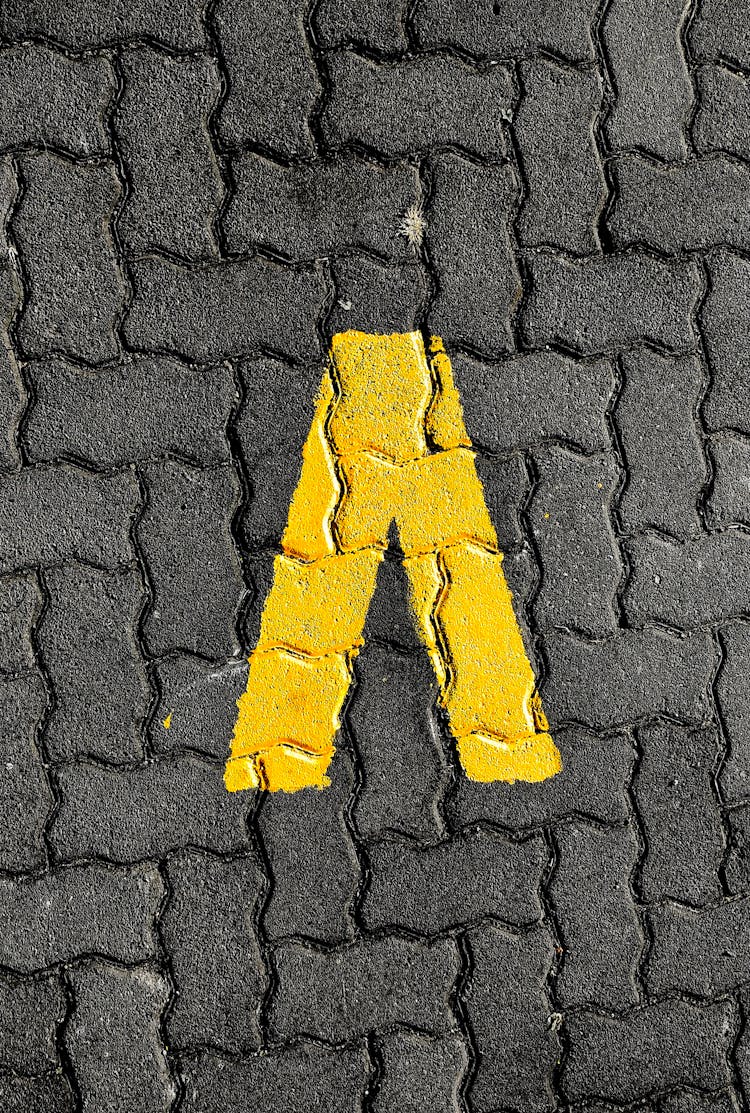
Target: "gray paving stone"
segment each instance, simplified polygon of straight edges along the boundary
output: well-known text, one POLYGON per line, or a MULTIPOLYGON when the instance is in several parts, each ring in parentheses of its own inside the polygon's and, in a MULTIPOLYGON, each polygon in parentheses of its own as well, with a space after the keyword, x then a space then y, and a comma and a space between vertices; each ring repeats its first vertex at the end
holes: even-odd
POLYGON ((184 1066, 185 1084, 184 1110, 188 1113, 223 1113, 228 1109, 252 1108, 253 1103, 260 1109, 282 1111, 289 1113, 350 1113, 358 1107, 365 1091, 370 1067, 364 1047, 332 1049, 310 1043, 303 1043, 295 1047, 263 1052, 259 1055, 237 1060, 223 1059, 214 1052, 205 1052, 184 1066))
POLYGON ((134 1113, 168 1113, 176 1094, 161 1037, 160 1022, 161 1014, 169 998, 169 986, 164 976, 147 966, 124 969, 96 960, 72 972, 76 1007, 65 1034, 66 1045, 76 1065, 76 1075, 84 1108, 94 1110, 126 1108, 134 1113), (118 1050, 113 1070, 111 1065, 113 1048, 118 1050))
POLYGON ((270 351, 301 359, 316 355, 315 325, 324 297, 324 286, 316 273, 292 270, 264 259, 224 262, 211 266, 188 267, 160 258, 145 258, 134 264, 134 299, 124 325, 125 338, 131 347, 147 351, 176 354, 190 361, 207 362, 270 351), (246 312, 249 305, 255 307, 252 313, 246 312))
POLYGON ((519 240, 525 245, 551 244, 568 251, 585 253, 598 250, 597 219, 606 198, 606 186, 594 139, 594 125, 601 108, 602 93, 600 78, 596 72, 571 69, 545 59, 522 60, 519 70, 522 96, 514 122, 527 187, 518 227, 519 240))
POLYGON ((690 38, 692 49, 697 56, 709 59, 726 58, 745 65, 750 61, 750 13, 745 9, 736 5, 730 0, 705 0, 692 25, 690 38))
POLYGON ((541 351, 510 356, 497 363, 485 363, 463 353, 456 353, 452 358, 454 377, 461 399, 467 430, 473 443, 495 453, 527 448, 553 441, 566 441, 579 450, 591 453, 611 446, 605 416, 614 387, 613 367, 606 361, 577 361, 554 352, 541 351))
POLYGON ((137 759, 143 754, 142 729, 151 699, 150 687, 135 635, 138 619, 147 597, 138 571, 104 572, 79 564, 68 564, 44 573, 48 602, 39 627, 38 638, 44 666, 54 690, 54 700, 45 723, 44 743, 53 761, 68 760, 85 754, 113 762, 137 759))
POLYGON ((56 1030, 66 1013, 66 1003, 60 979, 53 974, 38 978, 11 979, 6 977, 0 978, 0 1036, 2 1043, 0 1062, 3 1068, 27 1074, 39 1074, 57 1067, 56 1030))
POLYGON ((53 874, 18 879, 8 876, 0 876, 0 962, 3 966, 26 973, 95 952, 116 961, 131 963, 153 958, 156 949, 155 918, 163 897, 163 884, 155 867, 148 865, 123 868, 93 862, 56 870, 53 874))
POLYGON ((539 920, 541 915, 539 892, 547 855, 542 840, 535 837, 521 843, 514 843, 495 832, 479 829, 423 849, 405 840, 391 840, 372 843, 367 847, 371 873, 363 907, 364 922, 370 930, 397 929, 430 935, 466 924, 490 918, 519 926, 527 926, 539 920))
POLYGON ((750 900, 743 898, 739 900, 723 901, 710 908, 700 911, 668 903, 651 911, 652 946, 650 950, 647 974, 650 992, 661 994, 678 991, 709 999, 731 991, 738 985, 750 979, 750 900))
POLYGON ((58 51, 36 43, 4 48, 0 52, 0 96, 4 109, 0 126, 0 148, 11 149, 32 146, 62 150, 79 157, 107 153, 109 144, 104 117, 114 92, 114 75, 107 58, 89 57, 74 61, 58 51))
POLYGON ((125 299, 125 288, 109 225, 122 192, 113 166, 80 166, 47 151, 22 159, 23 192, 12 220, 12 232, 23 258, 28 289, 18 334, 26 354, 40 356, 59 351, 93 363, 116 357, 119 349, 115 332, 125 299))
POLYGON ((727 433, 715 435, 710 442, 710 453, 713 464, 713 480, 710 497, 707 503, 707 511, 712 525, 723 526, 734 524, 750 524, 750 445, 744 438, 727 433))
POLYGON ((746 248, 750 245, 750 221, 745 214, 743 203, 750 185, 750 168, 736 161, 717 157, 710 157, 668 169, 650 164, 638 156, 625 155, 615 161, 617 194, 608 224, 616 245, 647 245, 660 251, 677 254, 690 250, 705 250, 717 245, 746 248))
POLYGON ((347 249, 364 249, 392 257, 402 257, 408 253, 408 242, 399 229, 408 209, 417 202, 418 178, 414 169, 405 165, 383 168, 352 158, 329 162, 286 167, 249 152, 232 161, 232 169, 236 184, 224 222, 229 249, 238 252, 251 250, 259 245, 277 251, 294 260, 309 260, 347 249))
POLYGON ((21 302, 21 291, 17 277, 2 261, 4 242, 2 232, 2 178, 0 178, 0 424, 0 467, 12 469, 20 464, 18 437, 18 426, 25 409, 27 397, 9 335, 8 328, 21 302))
POLYGON ((119 148, 127 169, 129 188, 122 212, 118 215, 117 229, 127 250, 138 253, 157 249, 190 258, 203 258, 217 255, 213 224, 224 189, 207 128, 208 118, 220 94, 220 79, 214 60, 205 56, 172 59, 161 52, 141 49, 126 53, 122 61, 124 89, 113 120, 119 148))
POLYGON ((702 153, 717 151, 729 152, 740 157, 750 157, 750 83, 746 76, 717 65, 704 65, 695 72, 699 94, 697 109, 693 126, 693 137, 697 150, 702 153))
POLYGON ((259 6, 251 0, 219 0, 213 15, 230 81, 228 93, 223 102, 219 123, 222 142, 234 148, 253 142, 274 149, 288 157, 308 154, 313 150, 308 120, 320 91, 319 78, 309 50, 304 28, 305 6, 297 0, 274 0, 259 6))
POLYGON ((170 851, 191 845, 224 853, 245 849, 248 841, 245 821, 252 797, 242 793, 227 793, 224 787, 222 767, 189 754, 163 757, 129 768, 116 768, 84 762, 70 763, 57 769, 62 800, 51 829, 51 842, 60 859, 67 861, 97 857, 120 863, 134 862, 146 858, 162 858, 170 851), (104 815, 98 803, 107 800, 107 808, 104 815))
POLYGON ((610 638, 590 642, 562 633, 547 635, 546 645, 550 666, 549 678, 542 686, 543 705, 554 727, 559 722, 578 722, 597 731, 632 722, 651 715, 662 714, 688 722, 703 723, 708 717, 707 691, 716 665, 714 648, 710 636, 699 632, 678 639, 647 625, 643 630, 626 630, 610 638))
POLYGON ((589 29, 593 21, 595 6, 592 0, 564 0, 551 10, 544 0, 534 0, 522 5, 510 0, 496 4, 482 0, 418 0, 413 16, 420 43, 424 46, 446 45, 460 48, 480 57, 490 56, 503 58, 527 55, 538 49, 578 61, 591 60, 593 52, 589 29))
POLYGON ((654 6, 646 0, 615 0, 607 8, 603 24, 603 38, 616 90, 616 97, 606 123, 608 138, 614 149, 637 148, 666 161, 682 162, 687 156, 686 129, 693 102, 693 90, 681 40, 688 13, 686 0, 673 0, 654 6))
POLYGON ((72 1113, 75 1108, 75 1100, 67 1080, 61 1075, 54 1074, 43 1077, 24 1077, 13 1074, 7 1075, 0 1074, 0 1102, 5 1113, 72 1113))
POLYGON ((557 999, 563 1007, 587 1004, 610 1010, 625 1008, 638 1002, 637 973, 644 942, 629 883, 639 854, 637 843, 630 829, 604 830, 585 824, 574 824, 560 829, 556 835, 559 856, 550 891, 562 937, 564 950, 562 966, 555 983, 557 999))
POLYGON ((575 1100, 590 1096, 602 1097, 617 1102, 627 1102, 683 1084, 709 1090, 721 1089, 730 1082, 727 1053, 732 1041, 737 1017, 732 1002, 721 1002, 701 1008, 683 1001, 673 1000, 653 1004, 618 1017, 581 1014, 569 1018, 570 1049, 563 1076, 563 1084, 567 1095, 575 1100))
POLYGON ((151 651, 160 655, 177 649, 219 659, 231 656, 238 648, 235 627, 236 612, 244 591, 240 568, 231 533, 232 519, 241 495, 239 482, 232 467, 221 465, 207 469, 190 468, 176 463, 149 464, 144 471, 148 497, 145 511, 138 525, 137 536, 148 566, 154 592, 154 601, 144 620, 144 635, 151 651))
POLYGON ((649 350, 634 350, 622 356, 623 387, 617 401, 615 417, 627 468, 627 480, 618 505, 619 518, 625 531, 637 531, 650 526, 679 536, 688 536, 699 530, 698 503, 706 477, 706 465, 700 436, 695 417, 703 388, 703 371, 696 357, 666 357, 649 350))
POLYGON ((350 1041, 370 1031, 404 1025, 445 1035, 455 1024, 450 1002, 458 971, 458 953, 452 940, 442 940, 428 944, 391 936, 382 939, 362 938, 345 947, 321 952, 299 943, 286 943, 276 948, 275 959, 278 980, 272 1017, 274 1032, 282 1040, 309 1037, 335 1042, 350 1041))
POLYGON ((32 640, 32 628, 38 619, 42 604, 37 578, 34 573, 0 577, 0 673, 11 675, 27 671, 34 668, 36 661, 32 640))
POLYGON ((451 1035, 440 1038, 429 1038, 415 1032, 399 1031, 383 1037, 379 1050, 383 1060, 382 1075, 373 1108, 378 1113, 421 1113, 428 1108, 433 1113, 456 1113, 460 1108, 459 1092, 468 1064, 467 1050, 459 1036, 451 1035))
POLYGON ((628 815, 627 787, 631 778, 634 759, 632 744, 626 735, 621 733, 603 737, 574 727, 555 730, 554 739, 562 757, 562 770, 555 777, 536 784, 517 782, 512 785, 499 782, 484 784, 460 777, 450 810, 456 824, 462 827, 479 822, 487 822, 517 830, 580 815, 608 823, 625 820, 628 815))
POLYGON ((733 1094, 725 1093, 718 1095, 706 1095, 687 1090, 679 1090, 668 1095, 663 1099, 662 1106, 664 1113, 736 1113, 739 1108, 733 1094))
POLYGON ((267 794, 258 818, 258 826, 273 875, 273 882, 262 920, 266 935, 273 940, 288 936, 301 936, 329 944, 340 942, 352 936, 354 930, 351 912, 360 882, 360 869, 354 845, 347 827, 346 810, 353 792, 354 776, 350 761, 343 752, 335 754, 328 773, 332 783, 324 792, 314 789, 289 795, 282 793, 267 794))
POLYGON ((511 342, 511 317, 520 293, 520 281, 508 231, 512 211, 518 199, 518 186, 513 173, 507 166, 478 165, 452 153, 433 158, 433 190, 428 218, 427 244, 439 283, 438 293, 431 306, 429 318, 430 329, 445 340, 447 346, 466 345, 482 354, 497 355, 507 350, 511 342))
POLYGON ((31 364, 26 370, 34 384, 34 403, 25 425, 25 442, 31 461, 57 460, 63 457, 78 459, 90 467, 117 466, 175 455, 202 463, 216 463, 228 459, 229 451, 225 430, 237 395, 230 368, 223 366, 197 369, 163 356, 125 355, 118 363, 92 371, 60 358, 31 364))
POLYGON ((156 751, 177 753, 190 750, 224 760, 228 754, 237 714, 236 703, 246 688, 248 668, 245 658, 216 666, 192 655, 178 654, 158 662, 156 673, 160 700, 151 725, 151 743, 156 751))
POLYGON ((640 874, 641 889, 648 902, 670 898, 696 904, 704 903, 721 896, 719 869, 722 864, 724 841, 721 818, 713 785, 713 774, 722 745, 715 729, 693 730, 673 723, 653 722, 638 730, 642 753, 635 782, 635 797, 646 840, 646 851, 640 874))
POLYGON ((106 567, 132 563, 133 555, 130 539, 130 526, 139 504, 138 486, 130 468, 112 475, 95 475, 78 468, 64 466, 26 468, 6 478, 0 486, 0 571, 7 572, 33 565, 53 564, 71 559, 106 567))
POLYGON ((522 544, 525 540, 519 516, 526 505, 531 484, 524 463, 518 455, 505 459, 479 452, 475 457, 475 467, 483 488, 485 504, 496 532, 500 549, 506 551, 522 544))
POLYGON ((0 868, 7 870, 30 870, 44 866, 45 858, 45 825, 53 806, 53 795, 43 764, 38 742, 38 728, 48 703, 47 693, 40 677, 32 674, 24 677, 0 680, 0 719, 3 731, 2 760, 0 767, 0 811, 4 818, 0 830, 0 868))
MULTIPOLYGON (((408 611, 389 610, 393 592, 387 574, 392 569, 401 573, 401 564, 386 560, 378 571, 378 583, 365 630, 366 645, 355 664, 356 683, 346 717, 364 768, 364 780, 354 813, 358 830, 367 838, 391 831, 418 839, 431 840, 443 832, 440 809, 448 778, 447 764, 440 740, 436 704, 438 689, 433 670, 425 653, 402 654, 393 649, 400 632, 398 626, 383 623, 390 644, 367 644, 368 634, 378 636, 371 623, 380 597, 388 595, 386 618, 408 618, 408 611)), ((416 639, 415 631, 407 628, 403 639, 416 639)))
POLYGON ((524 327, 531 344, 536 347, 557 343, 581 355, 595 355, 626 348, 635 343, 646 343, 680 352, 694 349, 695 337, 691 317, 701 289, 696 264, 687 261, 671 263, 640 252, 631 252, 579 261, 569 258, 542 254, 528 259, 533 291, 525 300, 524 327))
POLYGON ((412 152, 451 146, 479 157, 500 158, 506 153, 502 121, 509 119, 512 100, 512 88, 509 71, 499 64, 482 73, 451 54, 426 54, 381 66, 367 58, 349 51, 331 53, 328 59, 331 89, 325 103, 321 124, 326 144, 334 150, 354 145, 391 157, 405 156, 412 152))
POLYGON ((263 886, 263 875, 253 858, 221 860, 191 851, 170 857, 167 866, 169 898, 159 926, 168 954, 177 993, 166 1020, 170 1044, 182 1048, 210 1045, 236 1053, 257 1047, 260 1041, 258 1012, 266 984, 266 974, 254 925, 263 886))
POLYGON ((687 629, 744 615, 750 611, 750 538, 736 530, 707 535, 702 534, 680 546, 656 537, 648 536, 632 539, 628 544, 632 566, 626 597, 628 614, 635 622, 656 621, 675 627, 687 629))
POLYGON ((391 264, 380 264, 362 255, 352 255, 332 260, 332 272, 336 290, 336 298, 328 318, 328 330, 333 334, 351 329, 374 333, 406 332, 415 330, 421 322, 424 303, 426 299, 426 280, 424 272, 417 263, 391 264))
POLYGON ((735 622, 722 627, 721 638, 724 649, 724 656, 716 683, 716 694, 722 720, 728 737, 729 753, 721 772, 722 791, 729 800, 738 800, 750 795, 750 689, 747 683, 748 669, 750 665, 750 627, 744 622, 735 622))
POLYGON ((595 637, 613 633, 617 627, 616 597, 622 574, 622 566, 610 519, 610 506, 619 480, 619 470, 612 456, 582 456, 554 446, 535 458, 538 480, 530 510, 530 523, 543 568, 542 582, 534 606, 540 629, 563 628, 595 637))
POLYGON ((100 47, 110 43, 154 39, 165 47, 177 50, 201 50, 205 45, 205 29, 201 19, 202 7, 196 0, 186 4, 175 0, 167 0, 156 9, 146 0, 67 0, 52 9, 44 0, 7 0, 3 9, 1 26, 5 37, 12 39, 43 37, 59 42, 74 51, 100 47))
POLYGON ((708 355, 711 374, 711 383, 705 406, 705 418, 709 428, 734 428, 750 434, 750 419, 747 414, 750 403, 750 388, 745 370, 750 348, 750 261, 722 249, 709 256, 709 284, 706 299, 700 314, 700 321, 708 355))
POLYGON ((513 935, 490 925, 470 931, 469 935, 473 966, 471 982, 465 994, 468 1013, 480 1059, 470 1092, 471 1106, 478 1113, 489 1113, 497 1109, 498 1093, 507 1106, 534 1113, 542 1113, 554 1107, 550 1085, 552 1070, 559 1053, 558 1041, 548 1025, 549 1010, 544 987, 553 956, 551 939, 541 927, 526 935, 513 935))
POLYGON ((325 48, 340 47, 352 43, 382 52, 397 52, 405 49, 407 45, 404 24, 406 11, 404 0, 387 0, 375 3, 371 0, 321 0, 314 11, 313 24, 318 43, 325 48))

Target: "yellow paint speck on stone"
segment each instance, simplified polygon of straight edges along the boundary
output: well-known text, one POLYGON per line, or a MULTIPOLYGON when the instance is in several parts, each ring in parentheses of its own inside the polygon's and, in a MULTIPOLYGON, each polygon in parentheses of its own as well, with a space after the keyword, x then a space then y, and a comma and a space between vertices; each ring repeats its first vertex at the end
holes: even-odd
POLYGON ((283 554, 275 558, 273 583, 262 615, 259 641, 250 659, 247 689, 238 702, 239 712, 225 777, 227 789, 262 788, 292 792, 307 787, 325 787, 343 704, 351 682, 351 662, 361 646, 365 619, 392 523, 396 524, 408 579, 414 623, 431 659, 463 767, 469 777, 481 781, 540 781, 560 771, 560 758, 546 722, 504 574, 495 532, 488 514, 449 361, 441 342, 433 337, 428 358, 419 332, 382 336, 351 331, 333 337, 330 368, 325 370, 282 543, 283 554))
POLYGON ((171 728, 172 718, 172 711, 170 711, 162 722, 162 724, 165 730, 169 730, 171 728))

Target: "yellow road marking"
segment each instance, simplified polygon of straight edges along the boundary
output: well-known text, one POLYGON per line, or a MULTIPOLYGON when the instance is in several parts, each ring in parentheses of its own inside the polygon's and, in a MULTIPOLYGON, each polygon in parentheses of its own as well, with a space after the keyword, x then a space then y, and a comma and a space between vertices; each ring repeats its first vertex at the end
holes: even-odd
POLYGON ((335 335, 302 457, 302 467, 262 617, 258 643, 249 660, 248 684, 241 700, 224 783, 230 791, 260 787, 291 792, 306 787, 323 788, 352 675, 351 662, 363 644, 363 627, 392 522, 396 524, 410 587, 410 601, 416 627, 429 653, 463 768, 476 781, 540 781, 559 772, 560 756, 550 735, 502 567, 495 531, 488 514, 449 361, 441 342, 433 338, 428 358, 420 333, 373 335, 353 331, 335 335))

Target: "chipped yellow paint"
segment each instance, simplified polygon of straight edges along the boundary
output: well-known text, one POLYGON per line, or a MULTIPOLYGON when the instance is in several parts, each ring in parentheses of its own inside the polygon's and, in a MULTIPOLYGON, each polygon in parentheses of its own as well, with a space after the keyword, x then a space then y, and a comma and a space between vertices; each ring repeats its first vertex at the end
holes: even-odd
POLYGON ((463 768, 470 778, 480 781, 540 781, 560 770, 560 757, 548 729, 502 567, 502 557, 487 509, 449 360, 440 339, 432 338, 428 356, 419 332, 382 336, 350 331, 333 337, 330 366, 324 373, 279 556, 275 558, 273 583, 263 611, 258 643, 250 658, 247 689, 238 702, 239 712, 224 780, 229 791, 251 788, 289 791, 328 785, 327 771, 352 675, 351 662, 362 646, 365 619, 392 523, 396 524, 410 588, 410 601, 416 628, 428 651, 463 768))
POLYGON ((172 720, 172 711, 170 711, 162 722, 162 724, 165 730, 169 730, 171 728, 172 720))

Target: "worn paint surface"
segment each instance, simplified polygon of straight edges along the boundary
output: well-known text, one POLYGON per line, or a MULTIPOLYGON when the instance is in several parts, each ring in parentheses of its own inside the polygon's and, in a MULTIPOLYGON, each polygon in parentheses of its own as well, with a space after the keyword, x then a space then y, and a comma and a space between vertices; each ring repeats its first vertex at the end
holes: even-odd
POLYGON ((324 373, 279 556, 275 558, 273 583, 263 611, 258 643, 249 660, 248 685, 242 696, 224 782, 230 791, 261 787, 292 792, 305 787, 325 787, 342 707, 352 679, 351 662, 363 644, 364 623, 391 526, 395 521, 407 571, 414 622, 431 658, 463 768, 470 778, 481 781, 540 781, 560 771, 560 757, 548 729, 502 567, 495 530, 489 518, 448 357, 435 337, 427 353, 420 333, 373 335, 352 331, 334 336, 329 367, 324 373))

